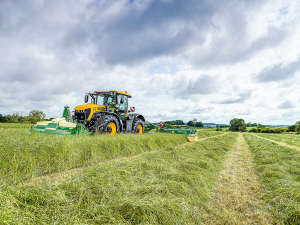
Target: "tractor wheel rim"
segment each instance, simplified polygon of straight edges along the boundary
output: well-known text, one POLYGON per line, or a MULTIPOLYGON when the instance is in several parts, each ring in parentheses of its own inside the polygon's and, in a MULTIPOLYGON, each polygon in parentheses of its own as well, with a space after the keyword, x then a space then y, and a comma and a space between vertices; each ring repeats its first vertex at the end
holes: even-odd
POLYGON ((142 134, 143 130, 143 128, 141 124, 139 124, 136 129, 136 134, 138 135, 142 134))
POLYGON ((107 125, 106 130, 106 135, 109 136, 114 136, 116 133, 116 127, 115 123, 111 122, 107 125))

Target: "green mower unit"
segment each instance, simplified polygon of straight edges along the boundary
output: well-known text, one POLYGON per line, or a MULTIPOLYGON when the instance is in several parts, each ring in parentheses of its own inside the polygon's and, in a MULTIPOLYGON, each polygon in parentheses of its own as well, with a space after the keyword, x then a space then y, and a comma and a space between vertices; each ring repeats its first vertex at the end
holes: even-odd
POLYGON ((66 135, 88 135, 91 133, 84 129, 83 125, 79 123, 74 123, 70 121, 72 121, 72 117, 70 117, 70 111, 68 106, 64 107, 63 117, 54 119, 50 121, 46 121, 36 122, 38 123, 31 127, 30 132, 43 133, 49 134, 66 135))
MULTIPOLYGON (((197 136, 196 134, 197 130, 195 129, 185 129, 167 128, 161 128, 160 126, 152 124, 152 123, 147 122, 146 124, 145 122, 145 131, 149 131, 155 129, 156 132, 167 133, 174 134, 185 135, 189 142, 192 142, 197 141, 197 136)), ((162 122, 159 124, 162 125, 162 122)))
POLYGON ((186 136, 186 137, 189 142, 193 142, 197 141, 197 136, 196 131, 198 130, 194 129, 174 129, 170 128, 166 129, 164 128, 160 128, 158 127, 156 131, 159 132, 175 134, 183 135, 186 136))
POLYGON ((191 135, 196 133, 196 129, 173 129, 169 128, 169 129, 162 128, 158 128, 157 131, 157 132, 161 132, 175 134, 187 135, 191 135))

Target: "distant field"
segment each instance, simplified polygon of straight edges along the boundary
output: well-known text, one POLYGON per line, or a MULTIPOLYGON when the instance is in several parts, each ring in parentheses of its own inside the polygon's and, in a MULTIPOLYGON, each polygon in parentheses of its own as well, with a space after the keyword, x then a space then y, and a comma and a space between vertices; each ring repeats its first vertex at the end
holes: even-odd
POLYGON ((31 125, 13 124, 0 124, 0 143, 1 149, 0 166, 0 224, 204 224, 299 224, 300 208, 300 151, 296 150, 300 142, 300 136, 277 134, 259 134, 255 136, 249 133, 213 131, 212 129, 199 129, 197 133, 199 142, 189 143, 184 136, 174 134, 152 133, 138 136, 131 134, 118 134, 112 138, 101 135, 78 137, 59 136, 40 134, 33 134, 26 132, 31 125), (276 139, 276 143, 261 138, 276 139))

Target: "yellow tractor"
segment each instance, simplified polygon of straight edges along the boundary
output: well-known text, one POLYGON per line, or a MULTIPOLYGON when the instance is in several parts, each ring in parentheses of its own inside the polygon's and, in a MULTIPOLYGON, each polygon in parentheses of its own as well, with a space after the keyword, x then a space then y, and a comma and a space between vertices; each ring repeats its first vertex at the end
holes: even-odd
POLYGON ((48 121, 39 122, 31 128, 31 132, 48 133, 67 135, 73 135, 93 133, 104 133, 108 136, 113 136, 118 132, 132 132, 138 135, 144 133, 145 129, 145 120, 144 116, 134 112, 136 108, 132 107, 128 111, 128 99, 133 97, 125 91, 123 92, 113 90, 111 91, 97 91, 86 94, 84 99, 86 104, 80 105, 75 107, 74 115, 72 115, 68 106, 65 107, 62 117, 48 121))
POLYGON ((107 136, 114 136, 118 132, 132 132, 136 134, 140 134, 144 133, 144 124, 145 120, 143 116, 134 112, 134 108, 133 106, 129 112, 128 107, 128 99, 132 97, 131 95, 126 92, 114 91, 96 91, 92 93, 87 93, 85 96, 85 103, 88 104, 80 105, 75 107, 75 111, 73 116, 73 120, 83 124, 84 128, 91 132, 96 133, 94 132, 106 133, 107 136))

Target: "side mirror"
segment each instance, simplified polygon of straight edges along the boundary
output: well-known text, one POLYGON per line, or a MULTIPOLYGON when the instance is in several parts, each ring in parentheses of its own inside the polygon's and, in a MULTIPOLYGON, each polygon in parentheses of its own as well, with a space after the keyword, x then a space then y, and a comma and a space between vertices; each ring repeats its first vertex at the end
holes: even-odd
POLYGON ((121 95, 120 104, 123 104, 124 102, 124 95, 121 95))
POLYGON ((88 103, 89 97, 88 95, 85 95, 84 101, 86 102, 84 103, 88 103))

